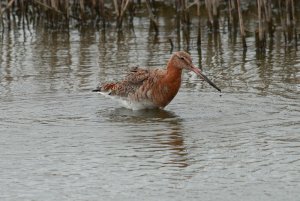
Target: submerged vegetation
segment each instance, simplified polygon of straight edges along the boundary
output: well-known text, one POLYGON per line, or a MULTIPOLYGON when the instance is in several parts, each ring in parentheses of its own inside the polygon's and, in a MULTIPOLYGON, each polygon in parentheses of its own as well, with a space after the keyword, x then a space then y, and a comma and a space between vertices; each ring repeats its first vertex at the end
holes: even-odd
MULTIPOLYGON (((206 26, 210 33, 214 33, 219 32, 220 24, 227 27, 227 29, 232 35, 241 37, 243 48, 247 50, 247 37, 255 37, 256 46, 258 51, 265 51, 268 40, 273 40, 275 32, 280 32, 283 37, 282 43, 286 46, 294 46, 297 50, 298 31, 297 29, 299 2, 292 0, 258 0, 254 1, 244 0, 169 0, 165 1, 151 0, 114 0, 110 1, 100 0, 0 0, 0 31, 10 30, 15 27, 20 27, 24 29, 29 29, 33 27, 42 25, 48 28, 55 29, 68 29, 71 27, 93 26, 95 28, 104 30, 114 28, 115 31, 121 31, 125 28, 129 28, 134 29, 134 18, 139 17, 147 17, 149 20, 149 29, 153 34, 158 35, 160 31, 160 27, 159 18, 168 13, 168 17, 175 18, 176 22, 174 28, 179 38, 181 33, 188 42, 191 27, 198 27, 197 47, 201 48, 201 26, 206 26), (256 19, 255 29, 251 28, 247 22, 248 17, 256 19), (206 19, 207 24, 203 24, 203 19, 206 19)), ((173 46, 173 42, 170 38, 170 45, 173 46)))

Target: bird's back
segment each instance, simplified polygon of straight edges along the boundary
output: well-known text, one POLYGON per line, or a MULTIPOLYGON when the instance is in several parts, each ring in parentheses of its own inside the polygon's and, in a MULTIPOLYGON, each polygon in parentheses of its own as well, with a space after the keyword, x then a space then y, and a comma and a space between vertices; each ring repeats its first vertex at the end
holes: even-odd
POLYGON ((128 98, 129 100, 138 102, 142 101, 146 101, 153 102, 153 91, 156 87, 157 83, 163 78, 166 73, 166 70, 158 69, 147 69, 135 67, 130 70, 130 71, 123 80, 117 82, 113 82, 105 83, 101 84, 97 90, 105 93, 111 96, 115 96, 123 98, 128 98))

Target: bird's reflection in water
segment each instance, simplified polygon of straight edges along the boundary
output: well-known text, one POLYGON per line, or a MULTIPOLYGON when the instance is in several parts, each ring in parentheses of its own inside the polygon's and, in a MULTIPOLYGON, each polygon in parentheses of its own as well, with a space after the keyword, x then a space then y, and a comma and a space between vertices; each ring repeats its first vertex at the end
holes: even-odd
POLYGON ((188 160, 187 151, 182 134, 183 132, 182 119, 177 115, 173 112, 165 110, 158 109, 152 110, 139 110, 135 111, 124 108, 118 108, 108 112, 105 112, 107 116, 105 117, 110 121, 118 123, 126 124, 127 127, 130 127, 130 139, 128 139, 128 143, 134 143, 133 147, 135 147, 136 152, 146 152, 151 154, 147 156, 150 157, 153 152, 153 156, 158 157, 157 153, 160 153, 162 158, 167 156, 168 160, 162 161, 161 166, 184 167, 188 167, 188 160))
POLYGON ((178 122, 179 121, 179 117, 174 113, 169 111, 158 109, 133 110, 124 108, 117 108, 107 113, 110 120, 112 120, 115 122, 122 122, 130 124, 135 123, 142 123, 147 122, 158 123, 158 121, 165 122, 176 121, 176 118, 178 122))

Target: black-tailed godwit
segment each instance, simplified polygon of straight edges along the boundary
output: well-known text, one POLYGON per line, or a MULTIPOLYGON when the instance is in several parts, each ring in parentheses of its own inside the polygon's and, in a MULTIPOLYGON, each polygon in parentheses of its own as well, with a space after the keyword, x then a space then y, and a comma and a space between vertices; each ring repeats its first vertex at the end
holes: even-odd
POLYGON ((141 109, 148 108, 163 108, 169 104, 175 96, 180 88, 182 76, 182 70, 184 69, 195 72, 201 78, 207 82, 216 89, 221 92, 221 90, 201 72, 201 70, 193 65, 191 57, 189 54, 183 51, 179 51, 174 53, 168 61, 166 69, 145 69, 136 67, 132 69, 126 77, 122 81, 105 83, 100 85, 97 89, 92 91, 98 92, 114 97, 118 98, 126 102, 127 106, 131 108, 141 109), (133 105, 140 105, 136 107, 133 105))

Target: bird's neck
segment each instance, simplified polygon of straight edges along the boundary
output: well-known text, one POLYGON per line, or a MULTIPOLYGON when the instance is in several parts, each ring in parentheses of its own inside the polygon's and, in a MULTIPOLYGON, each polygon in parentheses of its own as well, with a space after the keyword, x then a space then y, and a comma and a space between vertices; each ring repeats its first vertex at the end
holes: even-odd
POLYGON ((166 76, 165 78, 170 82, 178 82, 178 81, 180 82, 181 81, 182 69, 177 68, 173 66, 171 62, 169 62, 167 66, 167 71, 166 76))
POLYGON ((155 93, 155 104, 162 108, 169 104, 172 99, 174 98, 178 91, 180 87, 181 83, 181 79, 182 69, 175 68, 173 64, 172 66, 172 62, 168 62, 166 72, 161 80, 158 82, 157 93, 155 93))
POLYGON ((171 65, 172 63, 169 62, 167 67, 167 71, 163 81, 165 86, 168 88, 168 92, 171 98, 172 99, 177 93, 180 87, 181 83, 182 69, 177 68, 171 65))

